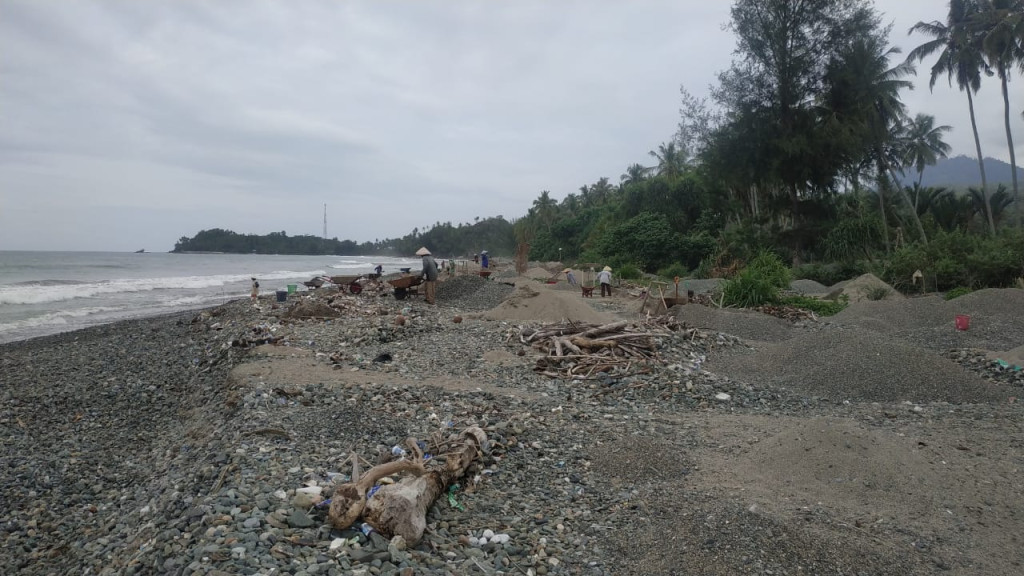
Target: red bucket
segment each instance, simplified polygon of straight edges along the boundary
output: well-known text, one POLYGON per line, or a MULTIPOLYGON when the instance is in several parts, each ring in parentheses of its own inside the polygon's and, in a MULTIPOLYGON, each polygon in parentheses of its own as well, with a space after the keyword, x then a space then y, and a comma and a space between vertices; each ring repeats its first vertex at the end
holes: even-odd
POLYGON ((970 316, 966 315, 955 315, 955 326, 958 331, 965 331, 969 329, 970 323, 970 316))

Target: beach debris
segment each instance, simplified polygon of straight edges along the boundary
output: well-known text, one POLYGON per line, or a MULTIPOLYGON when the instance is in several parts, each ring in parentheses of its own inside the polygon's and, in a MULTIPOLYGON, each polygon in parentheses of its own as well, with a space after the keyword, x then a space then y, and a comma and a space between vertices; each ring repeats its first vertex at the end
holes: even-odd
POLYGON ((793 322, 797 322, 807 320, 816 321, 817 317, 812 311, 792 306, 774 305, 763 305, 753 308, 753 309, 762 313, 793 322))
POLYGON ((339 529, 348 528, 360 518, 374 530, 388 538, 401 536, 408 546, 415 546, 421 539, 426 526, 426 513, 436 500, 447 493, 457 479, 462 477, 477 458, 489 451, 488 438, 481 428, 473 426, 444 440, 437 433, 429 444, 410 438, 404 443, 407 457, 375 466, 360 475, 357 455, 352 454, 353 472, 350 481, 336 487, 332 496, 328 516, 331 525, 339 529), (384 478, 405 473, 397 482, 379 484, 384 478), (428 457, 424 454, 424 447, 437 456, 428 457))
POLYGON ((639 329, 629 329, 629 321, 619 321, 601 325, 574 323, 543 325, 539 327, 524 327, 519 330, 518 337, 521 343, 530 345, 546 354, 537 359, 534 371, 553 378, 568 378, 578 380, 591 380, 612 375, 619 376, 641 370, 650 363, 662 363, 657 352, 660 338, 669 335, 670 321, 659 317, 639 329))

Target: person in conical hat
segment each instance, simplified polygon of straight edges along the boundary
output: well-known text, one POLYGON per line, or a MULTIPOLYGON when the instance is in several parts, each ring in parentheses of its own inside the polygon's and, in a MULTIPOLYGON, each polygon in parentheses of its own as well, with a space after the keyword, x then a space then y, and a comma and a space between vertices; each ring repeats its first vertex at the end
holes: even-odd
POLYGON ((565 268, 563 271, 566 275, 568 283, 572 286, 577 286, 578 284, 574 274, 571 268, 565 268))
POLYGON ((423 247, 416 252, 416 255, 421 256, 423 264, 422 273, 424 280, 425 291, 424 293, 426 304, 435 304, 436 289, 436 285, 439 273, 437 264, 433 258, 429 250, 423 247))
POLYGON ((611 267, 605 266, 599 274, 598 272, 597 278, 601 287, 601 296, 612 296, 611 285, 611 267))

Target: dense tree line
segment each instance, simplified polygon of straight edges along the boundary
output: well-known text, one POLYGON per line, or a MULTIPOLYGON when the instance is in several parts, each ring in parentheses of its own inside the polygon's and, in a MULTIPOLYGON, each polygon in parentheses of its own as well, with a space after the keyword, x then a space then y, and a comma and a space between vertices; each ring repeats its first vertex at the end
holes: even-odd
POLYGON ((326 254, 409 255, 422 245, 445 256, 471 255, 485 249, 496 255, 511 255, 519 243, 530 245, 530 259, 609 264, 621 271, 635 269, 662 275, 730 276, 750 262, 786 261, 798 275, 830 283, 868 270, 896 285, 907 284, 913 271, 921 269, 933 289, 964 285, 1005 285, 1024 274, 1024 234, 1012 134, 1021 113, 1010 109, 1008 87, 1014 68, 1024 74, 1024 0, 950 0, 945 18, 919 22, 910 29, 930 38, 904 56, 888 42, 889 30, 868 0, 734 0, 729 25, 736 37, 735 61, 719 76, 709 99, 698 99, 682 88, 681 120, 673 137, 648 153, 649 165, 630 163, 615 182, 604 176, 559 200, 543 190, 522 218, 510 223, 499 216, 467 224, 438 223, 400 238, 361 243, 284 235, 244 236, 221 230, 203 231, 193 239, 182 238, 174 250, 326 254), (951 151, 943 139, 952 127, 937 125, 933 116, 908 110, 901 98, 923 62, 930 62, 929 88, 943 78, 963 91, 970 116, 979 170, 977 185, 961 190, 923 185, 925 171, 951 151), (1003 123, 1011 162, 1010 186, 989 183, 976 125, 996 121, 1003 123), (973 98, 983 81, 999 82, 1004 104, 998 115, 975 109, 973 98))
POLYGON ((737 39, 734 61, 713 86, 710 99, 699 100, 682 89, 681 122, 673 139, 650 152, 654 165, 631 164, 614 185, 604 177, 557 202, 544 190, 516 226, 518 240, 531 243, 531 257, 629 265, 668 276, 680 273, 727 274, 765 249, 792 263, 800 273, 832 280, 870 269, 899 284, 914 258, 922 268, 942 259, 940 280, 1006 283, 1024 273, 1018 189, 1007 84, 1013 67, 1024 73, 1024 0, 951 0, 946 21, 923 21, 911 28, 932 38, 903 57, 888 43, 889 31, 870 3, 864 0, 735 0, 730 27, 737 39), (1012 183, 993 190, 985 175, 980 143, 977 147, 980 183, 964 192, 921 186, 924 171, 951 150, 942 138, 952 128, 935 124, 933 116, 909 111, 900 98, 916 73, 915 64, 935 57, 928 84, 944 77, 964 91, 978 142, 973 96, 990 72, 1004 92, 1002 116, 1010 152, 1012 183), (928 248, 939 237, 941 246, 973 246, 978 254, 998 250, 1001 260, 982 276, 949 270, 956 258, 942 258, 928 248))
POLYGON ((499 216, 476 221, 472 224, 438 223, 422 231, 415 229, 409 234, 400 238, 358 243, 350 240, 326 239, 311 235, 289 236, 283 231, 265 235, 241 234, 222 229, 202 230, 192 238, 182 237, 176 242, 173 252, 207 252, 308 255, 358 255, 411 256, 423 245, 436 254, 450 257, 469 256, 484 250, 497 256, 510 256, 513 250, 513 224, 499 216))

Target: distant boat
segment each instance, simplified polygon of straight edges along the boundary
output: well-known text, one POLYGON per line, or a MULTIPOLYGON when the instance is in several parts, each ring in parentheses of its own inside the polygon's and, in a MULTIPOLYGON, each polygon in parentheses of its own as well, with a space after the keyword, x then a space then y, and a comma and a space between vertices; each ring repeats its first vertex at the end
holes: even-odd
POLYGON ((136 253, 144 253, 145 251, 144 249, 140 249, 136 251, 134 252, 136 253))

